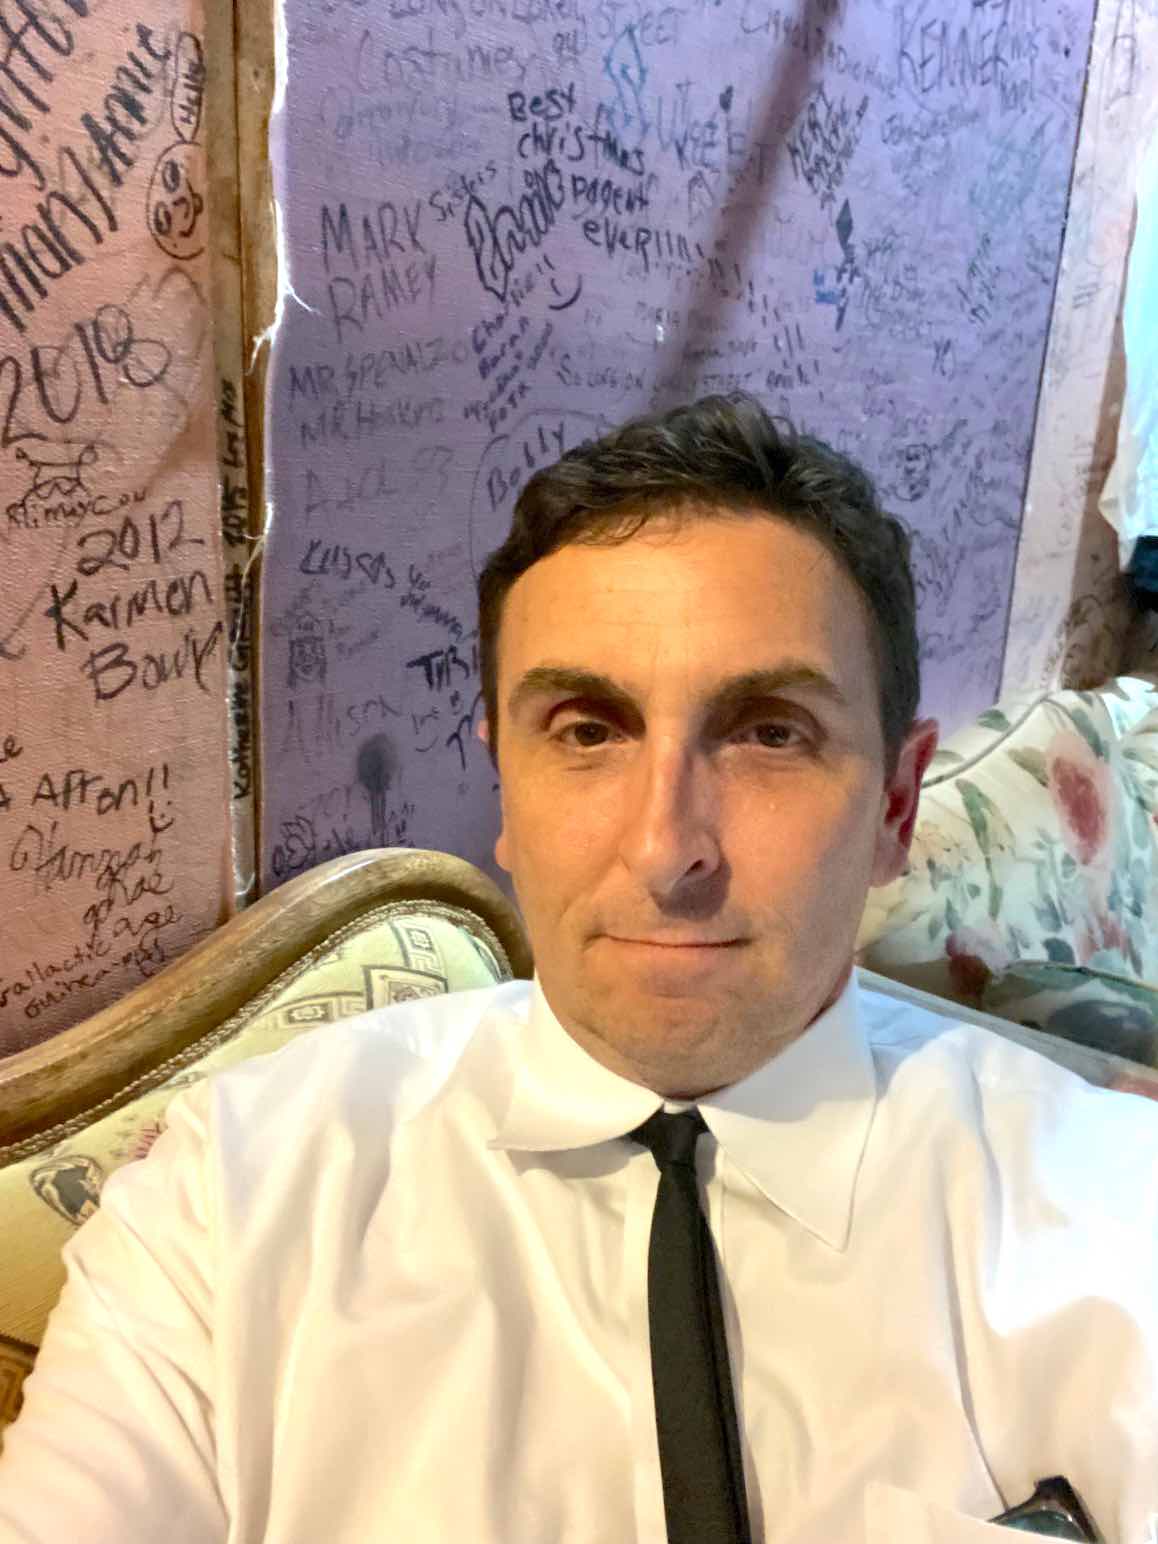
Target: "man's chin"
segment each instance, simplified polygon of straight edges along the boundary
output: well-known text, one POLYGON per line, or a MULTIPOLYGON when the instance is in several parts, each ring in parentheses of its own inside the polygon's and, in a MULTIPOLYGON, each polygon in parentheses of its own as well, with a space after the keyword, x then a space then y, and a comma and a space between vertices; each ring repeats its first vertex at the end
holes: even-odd
POLYGON ((626 1055, 642 1056, 662 1050, 678 1056, 685 1051, 691 1056, 704 1046, 734 1039, 751 1010, 733 994, 701 985, 653 984, 645 981, 620 979, 598 985, 588 981, 577 997, 582 1006, 580 1017, 606 1041, 621 1047, 626 1055))
POLYGON ((596 981, 589 973, 581 989, 602 1003, 632 1004, 632 1011, 645 1011, 652 1004, 657 1012, 662 1011, 665 1004, 678 1005, 682 1012, 694 1011, 699 1004, 705 1011, 718 1012, 721 1004, 749 994, 737 992, 735 982, 724 982, 715 972, 680 969, 671 970, 661 966, 654 969, 638 969, 604 973, 596 981))

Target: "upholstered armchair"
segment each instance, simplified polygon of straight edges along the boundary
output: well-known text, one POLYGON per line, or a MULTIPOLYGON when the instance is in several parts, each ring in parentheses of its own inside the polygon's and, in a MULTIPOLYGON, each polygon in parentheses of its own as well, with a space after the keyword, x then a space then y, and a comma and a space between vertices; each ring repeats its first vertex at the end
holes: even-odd
POLYGON ((98 1204, 101 1190, 111 1171, 144 1154, 163 1128, 168 1103, 178 1090, 212 1072, 273 1051, 304 1032, 409 998, 484 987, 534 973, 530 949, 516 910, 493 882, 473 865, 441 852, 388 848, 335 859, 290 881, 232 919, 178 961, 104 1011, 37 1046, 0 1061, 0 1236, 4 1241, 0 1286, 0 1430, 14 1418, 46 1324, 64 1281, 61 1247, 98 1204))
POLYGON ((931 993, 940 1011, 981 1012, 981 1022, 1102 1084, 1158 1095, 1158 690, 1152 677, 1121 677, 1094 691, 1063 690, 1011 695, 949 738, 926 773, 908 871, 891 886, 871 892, 857 941, 859 963, 902 986, 931 993))

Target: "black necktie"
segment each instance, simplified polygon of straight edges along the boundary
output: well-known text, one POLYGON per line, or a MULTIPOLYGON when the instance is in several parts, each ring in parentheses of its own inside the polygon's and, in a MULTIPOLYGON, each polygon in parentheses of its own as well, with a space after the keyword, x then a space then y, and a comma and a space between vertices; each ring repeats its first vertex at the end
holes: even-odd
POLYGON ((668 1544, 749 1544, 750 1538, 740 1445, 713 1241, 699 1202, 695 1165, 696 1140, 707 1128, 698 1109, 669 1115, 661 1109, 630 1135, 651 1151, 661 1172, 649 1243, 648 1286, 651 1357, 668 1544))

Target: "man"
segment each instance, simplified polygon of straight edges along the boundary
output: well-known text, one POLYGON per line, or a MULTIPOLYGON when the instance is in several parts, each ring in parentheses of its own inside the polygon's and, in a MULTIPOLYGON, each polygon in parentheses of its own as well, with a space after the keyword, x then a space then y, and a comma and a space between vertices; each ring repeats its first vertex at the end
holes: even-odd
POLYGON ((478 588, 486 740, 502 782, 498 862, 511 873, 536 957, 536 980, 430 1000, 328 1028, 179 1096, 150 1158, 117 1173, 68 1252, 70 1278, 0 1466, 0 1541, 294 1544, 467 1540, 472 1544, 660 1544, 664 1540, 871 1544, 1003 1537, 987 1521, 1024 1500, 1042 1476, 1066 1475, 1109 1541, 1142 1541, 1158 1499, 1155 1225, 1158 1113, 1146 1100, 1101 1091, 996 1035, 867 992, 852 967, 854 940, 868 889, 902 873, 936 726, 919 718, 914 602, 905 539, 855 467, 820 444, 778 429, 750 399, 713 399, 626 427, 532 478, 478 588))

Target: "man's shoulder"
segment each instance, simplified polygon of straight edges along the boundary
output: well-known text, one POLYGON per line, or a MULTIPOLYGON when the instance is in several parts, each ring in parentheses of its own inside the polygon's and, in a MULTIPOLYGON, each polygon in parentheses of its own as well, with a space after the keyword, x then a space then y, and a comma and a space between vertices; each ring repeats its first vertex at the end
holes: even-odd
POLYGON ((1067 1154, 1091 1172, 1120 1165, 1136 1173, 1141 1165, 1158 1182, 1158 1102, 1136 1094, 1105 1088, 985 1022, 987 1017, 906 989, 882 991, 862 979, 860 986, 860 1012, 882 1090, 896 1089, 902 1100, 922 1104, 943 1121, 964 1121, 975 1127, 980 1137, 1013 1147, 1025 1143, 1042 1153, 1067 1154))
POLYGON ((296 1117, 308 1124, 322 1119, 353 1092, 371 1093, 379 1114, 385 1117, 391 1109, 432 1100, 451 1079, 473 1039, 489 1025, 511 1014, 522 1016, 532 983, 518 979, 483 988, 410 998, 308 1031, 279 1049, 217 1072, 191 1091, 196 1099, 243 1120, 256 1120, 274 1111, 280 1125, 296 1117))
POLYGON ((911 1193, 935 1202, 925 1219, 955 1237, 958 1278, 990 1305, 986 1311, 1032 1322, 1046 1344, 1069 1345, 1070 1326, 1088 1321, 1088 1304, 1105 1303, 1120 1323, 1132 1318, 1150 1337, 1158 1270, 1158 1104, 1138 1094, 1106 1089, 984 1025, 954 1016, 952 1003, 937 1011, 866 992, 860 1006, 877 1078, 878 1102, 870 1132, 872 1181, 889 1200, 911 1193))

